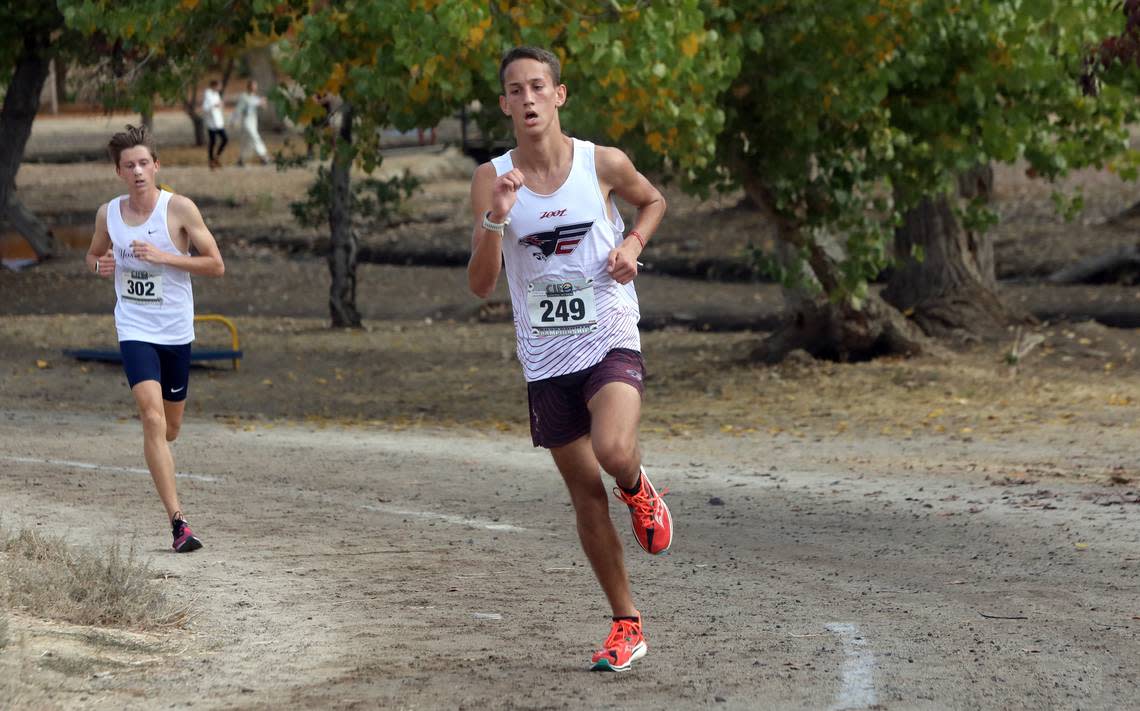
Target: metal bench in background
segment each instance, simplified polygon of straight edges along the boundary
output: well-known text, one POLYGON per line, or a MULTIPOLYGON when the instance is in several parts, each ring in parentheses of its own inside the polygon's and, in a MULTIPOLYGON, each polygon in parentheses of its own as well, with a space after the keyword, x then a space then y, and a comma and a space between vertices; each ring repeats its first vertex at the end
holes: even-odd
MULTIPOLYGON (((230 331, 232 348, 228 350, 224 349, 200 349, 192 347, 191 352, 191 362, 218 360, 231 360, 235 371, 240 368, 240 359, 244 356, 240 346, 237 327, 231 320, 223 316, 215 314, 207 314, 194 316, 195 323, 206 322, 215 322, 223 324, 230 331)), ((121 362, 121 355, 118 349, 111 350, 97 349, 65 349, 63 354, 84 361, 92 361, 116 363, 121 362)))

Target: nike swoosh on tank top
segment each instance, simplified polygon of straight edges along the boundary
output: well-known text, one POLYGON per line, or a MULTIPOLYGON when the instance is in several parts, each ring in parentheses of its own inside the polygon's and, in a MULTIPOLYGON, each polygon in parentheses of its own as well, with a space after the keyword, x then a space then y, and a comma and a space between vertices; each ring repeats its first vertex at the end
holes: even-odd
POLYGON ((187 255, 177 249, 170 236, 167 220, 168 206, 173 193, 160 191, 159 198, 148 219, 139 226, 126 225, 122 217, 121 206, 128 196, 117 197, 106 204, 107 227, 112 243, 116 262, 114 279, 116 296, 115 320, 119 341, 133 340, 163 345, 181 345, 194 341, 194 306, 190 274, 186 271, 148 263, 134 257, 131 247, 132 241, 146 242, 163 251, 187 255))

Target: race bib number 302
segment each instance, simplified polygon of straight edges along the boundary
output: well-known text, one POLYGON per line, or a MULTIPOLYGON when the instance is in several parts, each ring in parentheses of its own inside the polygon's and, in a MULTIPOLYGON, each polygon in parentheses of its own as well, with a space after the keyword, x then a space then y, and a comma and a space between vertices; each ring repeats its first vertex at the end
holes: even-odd
POLYGON ((584 279, 529 283, 528 288, 527 303, 532 336, 547 336, 586 334, 597 329, 597 320, 593 278, 584 279))
POLYGON ((134 303, 147 304, 161 304, 163 299, 162 280, 162 274, 146 271, 123 271, 121 298, 134 303))

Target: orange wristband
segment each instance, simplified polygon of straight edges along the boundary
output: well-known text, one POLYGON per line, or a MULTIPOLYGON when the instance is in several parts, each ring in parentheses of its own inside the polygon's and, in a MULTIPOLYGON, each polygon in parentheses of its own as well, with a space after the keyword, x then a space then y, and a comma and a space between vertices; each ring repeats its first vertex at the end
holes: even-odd
POLYGON ((646 242, 645 238, 636 230, 631 230, 626 237, 635 237, 643 250, 645 248, 646 242))

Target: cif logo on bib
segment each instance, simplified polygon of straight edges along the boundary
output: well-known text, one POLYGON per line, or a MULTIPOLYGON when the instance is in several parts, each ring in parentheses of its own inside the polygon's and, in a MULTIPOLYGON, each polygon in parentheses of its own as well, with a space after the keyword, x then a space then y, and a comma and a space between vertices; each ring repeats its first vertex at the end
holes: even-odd
POLYGON ((568 296, 574 294, 574 285, 568 282, 561 283, 547 284, 545 291, 547 296, 568 296))
POLYGON ((538 248, 532 254, 538 261, 544 261, 553 256, 572 254, 584 237, 592 227, 593 221, 559 226, 550 231, 534 233, 518 240, 520 245, 538 248))

